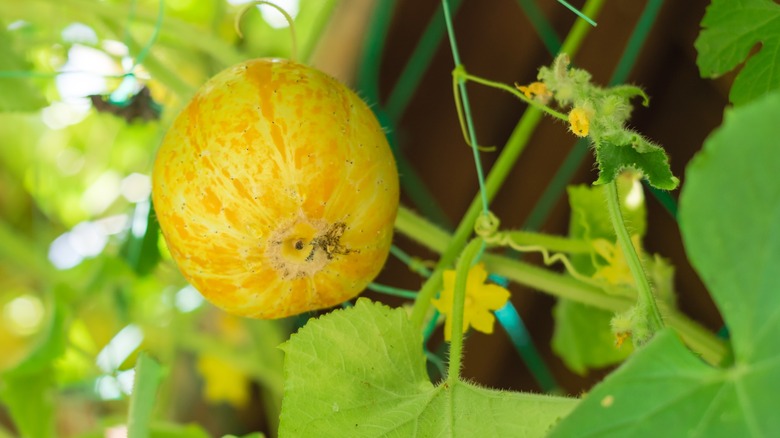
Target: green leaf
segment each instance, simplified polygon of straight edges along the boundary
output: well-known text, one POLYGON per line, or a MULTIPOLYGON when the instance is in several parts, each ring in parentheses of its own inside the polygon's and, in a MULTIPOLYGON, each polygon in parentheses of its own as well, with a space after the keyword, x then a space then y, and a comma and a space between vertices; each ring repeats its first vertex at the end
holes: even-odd
MULTIPOLYGON (((614 242, 617 238, 605 205, 605 196, 603 188, 584 185, 568 186, 567 191, 571 213, 569 232, 570 237, 586 240, 603 239, 614 242)), ((618 189, 621 202, 621 210, 630 234, 638 234, 641 238, 645 235, 647 227, 646 212, 643 188, 639 182, 627 176, 618 180, 618 189)), ((572 259, 585 262, 579 264, 578 268, 585 269, 590 266, 590 270, 581 271, 581 273, 592 274, 595 270, 590 262, 590 255, 585 255, 572 259)))
POLYGON ((687 253, 718 305, 729 328, 734 346, 735 361, 743 363, 756 362, 771 359, 778 361, 775 371, 780 373, 780 346, 776 340, 780 332, 780 276, 777 269, 780 265, 780 185, 778 179, 780 152, 777 139, 777 116, 780 112, 780 91, 774 93, 749 105, 726 111, 723 125, 706 141, 704 149, 688 166, 686 187, 681 196, 680 207, 680 221, 687 253))
POLYGON ((701 23, 703 29, 694 44, 698 52, 697 63, 702 77, 718 77, 732 70, 740 64, 745 63, 734 81, 730 93, 730 101, 736 105, 742 105, 780 87, 780 71, 777 67, 777 61, 780 56, 780 6, 775 0, 712 0, 701 23), (761 48, 752 56, 751 51, 759 44, 761 48))
POLYGON ((633 352, 633 347, 630 342, 625 342, 619 349, 616 345, 616 340, 610 324, 613 317, 613 313, 599 309, 569 300, 562 299, 558 301, 553 309, 553 314, 555 321, 555 328, 552 343, 553 350, 564 362, 569 369, 581 375, 585 375, 589 369, 596 369, 622 362, 633 352))
POLYGON ((463 436, 541 436, 557 421, 568 413, 578 401, 573 399, 490 390, 459 381, 454 385, 433 385, 426 374, 421 333, 414 329, 404 309, 395 309, 360 298, 353 308, 338 310, 310 322, 281 347, 285 352, 285 391, 280 422, 280 436, 308 437, 379 436, 463 436))
POLYGON ((707 366, 688 351, 672 330, 666 329, 657 334, 650 342, 624 364, 588 393, 578 408, 553 431, 551 437, 658 437, 662 424, 664 436, 752 436, 725 427, 725 423, 742 414, 732 402, 726 402, 735 396, 735 382, 730 382, 726 374, 707 366))
POLYGON ((138 358, 135 369, 136 373, 134 383, 133 392, 131 398, 128 419, 128 438, 141 438, 149 436, 150 423, 155 402, 157 389, 162 378, 162 368, 157 362, 146 354, 142 353, 138 358))
MULTIPOLYGON (((679 179, 672 174, 666 153, 661 147, 652 144, 638 135, 633 135, 629 143, 616 143, 610 138, 604 138, 602 142, 597 142, 595 147, 599 173, 599 179, 593 184, 597 185, 609 183, 617 177, 622 170, 631 168, 642 172, 652 186, 664 190, 674 190, 679 184, 679 179)), ((615 139, 623 139, 622 135, 615 139)))
POLYGON ((602 383, 592 390, 579 407, 555 431, 556 436, 658 436, 658 425, 662 425, 666 436, 775 436, 780 429, 780 418, 777 414, 776 396, 780 391, 780 303, 780 277, 776 274, 780 261, 780 186, 777 182, 777 165, 780 161, 776 132, 776 116, 780 111, 780 91, 749 104, 727 111, 723 125, 713 133, 688 167, 680 204, 680 224, 688 256, 710 291, 730 330, 734 361, 721 368, 710 367, 685 348, 672 332, 662 332, 602 383))

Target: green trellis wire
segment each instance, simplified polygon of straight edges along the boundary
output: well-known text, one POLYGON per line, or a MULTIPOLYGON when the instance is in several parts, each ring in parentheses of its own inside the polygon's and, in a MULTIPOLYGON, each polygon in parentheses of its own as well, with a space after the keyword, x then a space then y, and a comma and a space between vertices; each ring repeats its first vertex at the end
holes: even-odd
MULTIPOLYGON (((458 90, 462 103, 468 135, 472 146, 472 150, 478 179, 479 189, 479 193, 482 204, 482 214, 487 214, 489 205, 485 188, 483 169, 479 152, 477 139, 471 112, 465 81, 461 79, 457 79, 458 90)), ((454 32, 448 0, 442 0, 445 22, 454 63, 456 68, 461 68, 462 65, 454 32)))

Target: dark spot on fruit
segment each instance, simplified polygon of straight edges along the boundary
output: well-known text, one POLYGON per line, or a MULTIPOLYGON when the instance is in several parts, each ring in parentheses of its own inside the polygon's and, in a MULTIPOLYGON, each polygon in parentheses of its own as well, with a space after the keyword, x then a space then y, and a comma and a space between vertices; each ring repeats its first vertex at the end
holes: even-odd
POLYGON ((335 255, 346 255, 358 251, 345 247, 340 241, 341 238, 346 229, 346 223, 342 222, 337 222, 330 227, 323 235, 314 238, 312 242, 313 247, 312 254, 309 256, 313 258, 314 252, 319 249, 325 252, 327 257, 329 260, 333 259, 335 255))
POLYGON ((304 248, 304 244, 302 240, 297 240, 295 244, 295 249, 297 250, 301 250, 304 248))

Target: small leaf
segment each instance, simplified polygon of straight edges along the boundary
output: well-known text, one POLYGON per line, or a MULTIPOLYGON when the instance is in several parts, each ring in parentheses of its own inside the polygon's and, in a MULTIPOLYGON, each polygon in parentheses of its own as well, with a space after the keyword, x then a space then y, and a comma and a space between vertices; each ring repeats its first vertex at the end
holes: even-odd
POLYGON ((780 71, 777 67, 777 60, 780 55, 780 6, 775 0, 712 0, 701 23, 703 29, 694 44, 698 52, 697 62, 702 77, 718 77, 732 70, 740 64, 746 62, 734 81, 730 94, 730 101, 736 105, 742 105, 771 91, 780 88, 780 71), (761 47, 755 55, 749 53, 760 43, 761 47))
POLYGON ((633 142, 629 144, 610 143, 608 139, 596 144, 596 159, 600 173, 595 185, 605 184, 614 180, 621 171, 628 168, 632 168, 642 172, 652 186, 664 190, 674 190, 679 184, 679 179, 674 177, 670 169, 667 155, 663 149, 650 143, 636 135, 633 142))
POLYGON ((433 385, 426 374, 421 333, 414 329, 404 309, 394 309, 360 298, 353 308, 335 311, 308 323, 282 347, 285 352, 285 393, 280 421, 280 436, 308 437, 377 436, 438 436, 457 437, 480 436, 541 436, 578 402, 573 399, 490 390, 462 382, 451 385, 433 385))

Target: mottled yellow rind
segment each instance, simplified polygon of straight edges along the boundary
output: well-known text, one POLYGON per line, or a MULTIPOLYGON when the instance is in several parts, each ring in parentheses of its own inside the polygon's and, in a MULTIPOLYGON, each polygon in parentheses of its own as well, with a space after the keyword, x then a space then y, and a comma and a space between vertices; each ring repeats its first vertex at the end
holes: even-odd
POLYGON ((334 79, 309 67, 286 60, 260 59, 236 65, 218 74, 203 86, 167 132, 157 156, 153 173, 153 200, 160 225, 172 255, 185 277, 211 302, 229 312, 255 318, 276 318, 333 306, 358 295, 379 272, 388 256, 399 195, 397 170, 384 133, 370 109, 356 94, 334 79), (319 263, 315 269, 301 263, 319 263), (295 255, 296 247, 307 253, 295 255), (321 237, 326 230, 330 238, 321 237))

